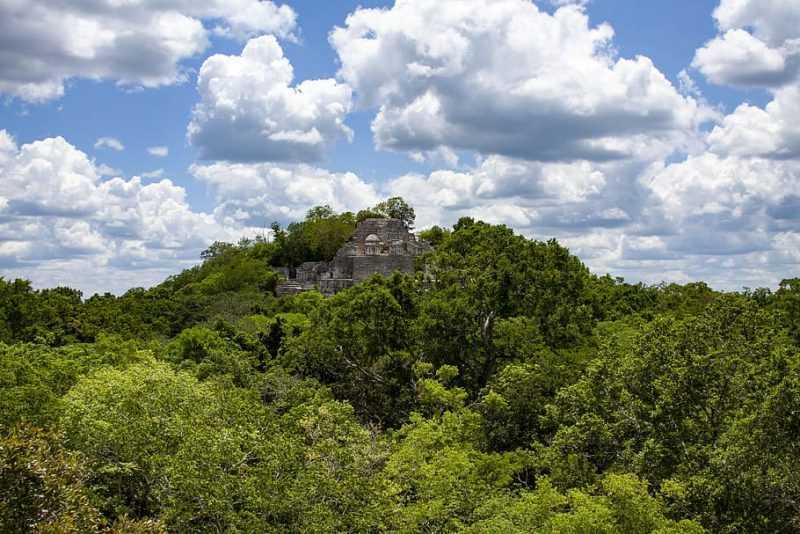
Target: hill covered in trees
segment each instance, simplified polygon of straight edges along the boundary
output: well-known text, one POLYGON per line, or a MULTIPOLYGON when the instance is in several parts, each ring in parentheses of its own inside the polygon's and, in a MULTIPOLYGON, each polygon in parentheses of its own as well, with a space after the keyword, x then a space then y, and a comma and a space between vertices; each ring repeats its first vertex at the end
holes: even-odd
POLYGON ((505 227, 462 218, 452 229, 433 228, 423 234, 436 247, 421 258, 417 274, 374 278, 326 300, 315 291, 278 299, 272 292, 279 278, 272 267, 330 258, 362 217, 399 214, 413 224, 413 210, 396 201, 359 214, 338 214, 325 207, 312 209, 305 220, 274 231, 275 239, 213 244, 200 263, 152 288, 87 298, 69 288, 35 290, 24 280, 0 282, 0 532, 206 532, 739 533, 798 532, 800 524, 800 279, 786 280, 779 288, 720 293, 702 284, 646 286, 594 274, 557 242, 528 240, 505 227))

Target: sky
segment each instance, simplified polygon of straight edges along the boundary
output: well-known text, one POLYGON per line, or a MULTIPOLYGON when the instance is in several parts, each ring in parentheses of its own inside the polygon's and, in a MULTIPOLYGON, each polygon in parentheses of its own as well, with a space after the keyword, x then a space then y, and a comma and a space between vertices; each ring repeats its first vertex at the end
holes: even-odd
POLYGON ((267 233, 270 223, 297 220, 316 204, 354 212, 391 196, 402 196, 417 209, 417 229, 454 223, 463 215, 508 226, 533 239, 558 239, 596 272, 644 283, 704 281, 719 290, 777 286, 782 279, 800 276, 800 3, 795 0, 448 0, 342 1, 193 0, 0 0, 0 277, 30 279, 36 287, 71 286, 90 294, 150 286, 192 265, 211 242, 267 233))

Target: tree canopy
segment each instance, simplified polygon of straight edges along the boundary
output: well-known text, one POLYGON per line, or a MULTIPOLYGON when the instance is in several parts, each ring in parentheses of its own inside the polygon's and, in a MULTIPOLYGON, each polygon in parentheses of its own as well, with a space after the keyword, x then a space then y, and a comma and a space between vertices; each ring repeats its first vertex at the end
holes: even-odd
MULTIPOLYGON (((210 245, 198 264, 149 289, 135 288, 122 295, 84 296, 72 288, 35 289, 25 280, 0 280, 0 529, 4 532, 330 532, 767 533, 799 531, 800 519, 800 279, 785 280, 778 288, 719 292, 702 283, 646 285, 595 274, 558 242, 524 238, 506 227, 465 218, 449 229, 434 227, 421 233, 435 248, 419 258, 417 272, 374 277, 328 299, 313 291, 276 298, 277 267, 331 257, 362 217, 321 206, 284 229, 275 224, 273 237, 210 245)), ((369 210, 369 216, 399 217, 411 228, 415 212, 401 199, 390 199, 369 210)))

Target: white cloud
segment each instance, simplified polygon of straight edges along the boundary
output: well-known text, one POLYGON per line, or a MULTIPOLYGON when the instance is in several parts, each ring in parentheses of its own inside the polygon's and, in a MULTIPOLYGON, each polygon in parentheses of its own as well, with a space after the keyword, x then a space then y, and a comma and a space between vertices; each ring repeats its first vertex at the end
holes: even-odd
POLYGON ((390 180, 380 190, 351 173, 335 173, 306 165, 219 163, 192 166, 191 173, 214 192, 218 205, 212 214, 197 213, 187 205, 185 191, 168 180, 146 185, 138 178, 102 180, 96 164, 60 137, 18 147, 6 133, 0 131, 0 265, 3 275, 33 276, 38 285, 68 284, 90 290, 111 288, 118 291, 133 285, 150 284, 196 261, 198 251, 214 239, 234 240, 243 232, 253 233, 276 220, 284 223, 301 218, 310 207, 327 202, 335 209, 356 211, 390 195, 401 194, 417 208, 419 229, 434 224, 452 225, 461 215, 509 225, 526 235, 540 239, 556 237, 598 273, 606 272, 648 282, 705 280, 718 287, 773 285, 796 270, 799 261, 795 246, 800 240, 800 163, 792 160, 699 151, 680 162, 664 164, 664 153, 651 153, 649 159, 606 162, 540 163, 497 156, 487 157, 468 170, 440 170, 426 175, 406 175, 390 180))
MULTIPOLYGON (((714 13, 720 34, 697 51, 692 64, 712 83, 764 88, 772 93, 772 100, 764 107, 743 103, 723 118, 689 150, 685 159, 655 159, 636 179, 642 193, 639 215, 619 234, 619 247, 608 246, 604 262, 618 272, 639 273, 639 277, 653 278, 653 271, 675 280, 705 280, 719 287, 774 285, 783 277, 796 276, 799 260, 793 247, 800 239, 800 45, 800 4, 793 0, 722 0, 714 13)), ((692 84, 684 82, 686 92, 693 92, 692 84)))
POLYGON ((296 15, 291 8, 260 0, 145 0, 139 1, 97 0, 74 2, 43 0, 3 0, 0 4, 0 92, 32 102, 46 101, 63 95, 65 80, 75 77, 111 80, 126 86, 155 87, 184 81, 186 77, 181 62, 202 52, 209 45, 209 32, 241 40, 266 33, 289 38, 294 28, 296 15))
MULTIPOLYGON (((800 167, 799 161, 731 155, 723 156, 707 152, 667 166, 659 172, 641 177, 643 184, 650 189, 652 196, 648 209, 664 218, 664 227, 660 229, 658 250, 672 256, 689 279, 703 279, 722 287, 732 287, 774 285, 782 278, 795 276, 798 262, 786 245, 800 238, 800 167)), ((661 268, 658 263, 650 263, 650 268, 661 268)))
MULTIPOLYGON (((708 231, 714 229, 707 226, 714 221, 722 225, 728 225, 735 220, 750 223, 746 219, 753 215, 763 215, 768 206, 778 204, 784 197, 800 194, 800 163, 753 158, 722 157, 712 153, 706 153, 668 166, 654 176, 643 178, 659 200, 658 206, 663 209, 668 219, 677 222, 692 220, 702 221, 708 231)), ((753 229, 753 224, 743 224, 740 229, 753 229)), ((766 221, 754 225, 766 230, 766 221)))
POLYGON ((221 220, 256 227, 267 227, 274 221, 285 223, 302 219, 309 208, 318 205, 327 204, 337 211, 355 211, 375 204, 380 199, 374 186, 363 181, 354 173, 334 173, 304 164, 294 165, 215 163, 207 165, 193 165, 190 170, 196 178, 209 186, 215 193, 218 204, 214 214, 221 220))
POLYGON ((147 150, 150 155, 157 157, 165 157, 169 155, 169 150, 167 146, 154 146, 152 147, 148 147, 147 150))
POLYGON ((60 137, 45 139, 18 147, 7 132, 0 131, 0 269, 3 275, 30 278, 39 286, 68 285, 90 291, 121 291, 133 286, 151 284, 197 261, 201 250, 214 240, 234 240, 250 230, 240 225, 222 224, 210 214, 196 212, 187 204, 185 190, 166 179, 145 185, 139 177, 103 179, 97 165, 85 154, 60 137))
POLYGON ((119 176, 123 175, 122 171, 118 169, 112 167, 105 164, 100 164, 96 166, 97 175, 104 176, 119 176))
POLYGON ((144 178, 150 179, 159 178, 163 177, 165 172, 164 169, 160 168, 148 172, 142 173, 141 177, 144 178))
POLYGON ((764 109, 744 103, 713 129, 708 138, 711 150, 716 153, 744 156, 757 156, 778 159, 800 158, 800 84, 777 89, 773 100, 766 105, 764 109))
MULTIPOLYGON (((727 288, 772 284, 796 273, 800 260, 800 91, 796 73, 796 2, 724 0, 716 12, 720 35, 697 52, 693 65, 714 82, 767 87, 774 97, 765 107, 745 103, 724 117, 710 110, 688 72, 681 73, 677 90, 647 58, 619 59, 613 49, 613 31, 606 24, 592 28, 580 7, 567 6, 550 16, 526 0, 398 0, 391 9, 357 11, 330 38, 341 58, 341 79, 294 82, 292 67, 274 37, 252 38, 239 56, 215 55, 204 63, 197 83, 201 97, 187 134, 207 159, 226 160, 191 166, 191 173, 212 191, 218 204, 212 214, 193 211, 184 192, 157 170, 130 179, 108 177, 120 174, 91 160, 60 137, 18 147, 7 133, 0 131, 0 267, 47 285, 66 283, 86 288, 123 288, 157 281, 196 260, 198 251, 213 239, 235 239, 248 229, 300 219, 311 206, 327 203, 337 210, 358 210, 390 195, 402 195, 416 207, 419 227, 453 223, 463 215, 505 224, 538 239, 556 237, 599 273, 609 272, 648 282, 702 280, 727 288), (337 173, 311 166, 335 140, 352 134, 343 121, 351 109, 351 86, 361 106, 377 110, 372 130, 380 147, 406 151, 413 160, 449 167, 429 173, 396 176, 380 187, 347 172, 337 173), (466 150, 479 152, 472 167, 459 160, 466 150), (711 117, 717 123, 709 132, 698 131, 698 123, 711 117)), ((250 31, 223 16, 212 23, 183 2, 181 13, 208 25, 201 31, 243 37, 250 31)))
POLYGON ((448 147, 443 146, 434 150, 421 152, 413 152, 409 153, 409 158, 418 163, 423 163, 427 162, 431 164, 440 163, 450 168, 455 168, 459 166, 459 157, 457 153, 448 147))
POLYGON ((725 31, 733 28, 752 28, 755 36, 771 45, 779 45, 790 39, 797 38, 800 31, 800 7, 795 0, 721 0, 720 5, 714 10, 714 16, 721 30, 725 31))
POLYGON ((240 56, 214 55, 206 60, 200 70, 197 84, 201 99, 194 109, 188 132, 189 141, 200 148, 203 159, 241 161, 313 161, 321 158, 326 147, 341 137, 350 139, 353 133, 343 122, 351 107, 351 91, 349 87, 332 79, 306 80, 292 87, 293 69, 274 36, 263 36, 249 41, 240 56))
POLYGON ((497 156, 491 156, 479 164, 476 168, 463 172, 444 170, 436 171, 427 176, 410 174, 392 180, 387 187, 394 193, 410 198, 420 205, 434 205, 442 208, 457 209, 464 207, 472 207, 483 200, 516 199, 520 201, 563 202, 578 202, 601 191, 607 183, 604 174, 587 162, 569 163, 534 163, 497 156))
POLYGON ((125 147, 119 140, 113 137, 102 137, 98 138, 94 145, 94 149, 101 149, 106 148, 111 149, 117 151, 123 151, 125 147))
POLYGON ((693 64, 713 83, 767 88, 774 97, 763 109, 746 103, 741 105, 714 128, 708 138, 710 150, 717 154, 744 157, 762 157, 778 159, 800 158, 800 27, 800 4, 792 0, 722 0, 714 13, 720 30, 726 32, 697 51, 693 64))
POLYGON ((628 212, 636 213, 639 209, 635 193, 636 185, 631 186, 628 176, 633 172, 624 165, 613 163, 599 165, 582 162, 568 164, 556 163, 534 163, 497 156, 488 158, 473 169, 459 172, 443 170, 424 175, 404 175, 386 183, 384 195, 401 195, 414 205, 418 215, 418 227, 423 228, 434 224, 451 225, 461 217, 468 216, 511 226, 530 236, 565 238, 588 232, 593 228, 618 227, 629 224, 631 217, 628 212))
POLYGON ((630 156, 643 137, 660 140, 682 138, 710 113, 691 97, 681 95, 647 57, 616 58, 613 47, 613 29, 605 24, 590 28, 588 17, 579 6, 569 5, 550 15, 528 0, 397 0, 391 9, 358 9, 349 16, 344 27, 336 28, 329 37, 341 60, 340 76, 355 89, 360 106, 379 108, 371 127, 378 147, 423 153, 443 146, 542 161, 586 159, 599 161, 630 156))
POLYGON ((598 273, 610 273, 648 282, 704 280, 719 288, 734 288, 776 285, 783 278, 795 276, 800 257, 790 245, 800 241, 800 164, 797 160, 717 154, 705 149, 681 161, 667 165, 663 154, 644 161, 589 163, 534 163, 495 156, 482 161, 473 169, 462 171, 437 171, 427 175, 404 175, 388 182, 382 195, 402 195, 416 207, 419 229, 435 224, 451 225, 464 215, 509 226, 536 239, 556 238, 598 273))
POLYGON ((800 4, 793 0, 722 0, 714 13, 719 28, 723 33, 710 41, 703 47, 697 50, 692 66, 698 69, 712 82, 717 84, 752 87, 779 87, 795 80, 800 72, 800 4))
POLYGON ((700 70, 711 82, 722 85, 726 84, 746 86, 774 85, 783 83, 790 74, 787 70, 787 57, 781 50, 769 48, 766 44, 744 30, 734 29, 714 39, 698 50, 692 65, 700 70))

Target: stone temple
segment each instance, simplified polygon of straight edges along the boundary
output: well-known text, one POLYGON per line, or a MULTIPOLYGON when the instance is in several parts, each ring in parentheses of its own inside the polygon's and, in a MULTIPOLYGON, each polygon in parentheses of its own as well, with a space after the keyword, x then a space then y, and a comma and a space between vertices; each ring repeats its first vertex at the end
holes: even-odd
POLYGON ((330 296, 376 274, 388 275, 396 271, 413 273, 416 256, 430 250, 430 246, 410 232, 401 220, 389 218, 368 218, 359 223, 350 239, 338 250, 333 260, 329 262, 305 262, 296 268, 292 278, 290 270, 285 268, 281 270, 288 280, 278 285, 275 292, 279 296, 317 288, 322 294, 330 296))
POLYGON ((414 236, 400 219, 364 219, 358 225, 350 238, 338 251, 332 261, 309 261, 302 264, 294 270, 294 278, 289 268, 283 268, 280 272, 288 279, 275 289, 277 296, 288 295, 317 288, 323 295, 331 296, 375 274, 388 275, 396 271, 407 273, 414 272, 414 262, 416 257, 431 249, 430 245, 414 236))

